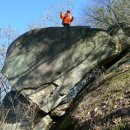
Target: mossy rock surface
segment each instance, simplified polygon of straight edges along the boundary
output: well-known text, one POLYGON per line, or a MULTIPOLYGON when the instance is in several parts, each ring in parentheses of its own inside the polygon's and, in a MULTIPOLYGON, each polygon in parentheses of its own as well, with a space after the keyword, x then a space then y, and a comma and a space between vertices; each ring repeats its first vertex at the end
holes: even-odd
POLYGON ((54 28, 37 29, 26 33, 21 36, 12 43, 8 50, 4 67, 2 72, 9 80, 14 88, 28 96, 32 101, 39 105, 39 106, 43 111, 48 112, 59 104, 73 86, 80 81, 83 76, 88 72, 107 58, 115 56, 115 50, 116 43, 112 43, 112 39, 110 35, 105 31, 101 29, 96 29, 85 27, 71 27, 69 31, 65 28, 56 27, 54 28))

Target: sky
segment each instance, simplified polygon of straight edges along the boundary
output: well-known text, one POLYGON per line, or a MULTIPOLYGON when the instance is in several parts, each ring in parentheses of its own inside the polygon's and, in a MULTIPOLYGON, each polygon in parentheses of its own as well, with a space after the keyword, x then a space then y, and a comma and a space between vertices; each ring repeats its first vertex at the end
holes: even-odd
MULTIPOLYGON (((47 18, 47 14, 49 14, 53 16, 53 19, 55 19, 59 21, 60 23, 59 12, 62 11, 66 11, 69 7, 74 17, 77 18, 77 16, 83 15, 82 14, 82 10, 86 5, 90 5, 91 4, 91 0, 0 0, 0 28, 6 28, 10 26, 20 34, 26 32, 29 26, 29 25, 33 25, 42 21, 42 20, 47 18), (42 17, 43 16, 45 17, 42 17)), ((45 26, 55 26, 53 22, 53 25, 52 25, 47 22, 46 24, 48 24, 45 26)), ((77 20, 76 18, 75 21, 77 20)))

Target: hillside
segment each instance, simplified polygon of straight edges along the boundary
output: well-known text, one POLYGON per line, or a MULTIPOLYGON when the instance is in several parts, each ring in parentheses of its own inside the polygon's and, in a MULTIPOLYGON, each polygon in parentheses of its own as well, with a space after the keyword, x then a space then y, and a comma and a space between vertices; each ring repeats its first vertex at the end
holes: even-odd
POLYGON ((15 40, 8 49, 4 66, 2 70, 3 75, 9 80, 12 86, 12 90, 5 97, 3 101, 2 117, 1 122, 1 130, 12 130, 16 129, 21 130, 50 130, 48 129, 57 130, 70 130, 107 129, 119 127, 129 127, 129 99, 126 97, 129 96, 129 52, 130 34, 129 32, 130 28, 125 25, 121 24, 113 26, 106 30, 81 26, 71 27, 69 31, 66 27, 59 27, 36 29, 25 33, 15 40))
POLYGON ((116 63, 112 66, 105 72, 98 76, 96 80, 92 82, 77 96, 72 105, 69 109, 68 112, 62 122, 57 126, 57 130, 109 130, 129 130, 130 128, 130 58, 129 60, 130 54, 130 50, 126 50, 129 51, 116 63))

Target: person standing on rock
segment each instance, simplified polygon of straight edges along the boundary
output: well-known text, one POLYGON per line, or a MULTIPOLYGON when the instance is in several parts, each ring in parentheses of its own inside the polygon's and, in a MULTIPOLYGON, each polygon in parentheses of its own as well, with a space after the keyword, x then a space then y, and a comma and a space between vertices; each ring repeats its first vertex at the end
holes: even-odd
POLYGON ((64 15, 61 11, 60 13, 60 17, 63 21, 62 20, 62 25, 65 26, 70 27, 70 25, 74 18, 75 17, 71 16, 71 14, 70 10, 67 10, 67 11, 64 15))

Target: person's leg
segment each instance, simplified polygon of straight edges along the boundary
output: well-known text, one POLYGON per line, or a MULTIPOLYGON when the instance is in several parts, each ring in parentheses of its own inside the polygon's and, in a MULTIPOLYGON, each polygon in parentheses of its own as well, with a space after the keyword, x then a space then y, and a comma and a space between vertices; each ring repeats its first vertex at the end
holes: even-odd
POLYGON ((70 31, 70 25, 68 24, 64 24, 65 25, 63 26, 67 28, 67 31, 70 31))

